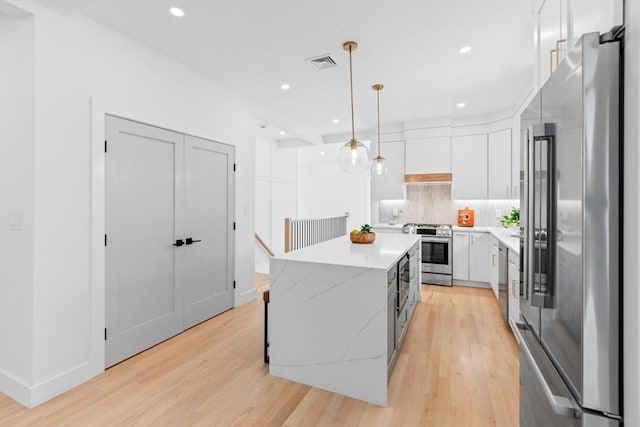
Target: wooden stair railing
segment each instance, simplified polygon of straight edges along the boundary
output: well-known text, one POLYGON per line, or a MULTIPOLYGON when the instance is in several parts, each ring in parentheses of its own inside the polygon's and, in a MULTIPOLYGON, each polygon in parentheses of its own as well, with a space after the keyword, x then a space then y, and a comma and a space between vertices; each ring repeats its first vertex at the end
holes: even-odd
POLYGON ((275 255, 275 254, 262 238, 256 233, 254 233, 255 238, 258 242, 268 254, 272 257, 276 256, 275 255))

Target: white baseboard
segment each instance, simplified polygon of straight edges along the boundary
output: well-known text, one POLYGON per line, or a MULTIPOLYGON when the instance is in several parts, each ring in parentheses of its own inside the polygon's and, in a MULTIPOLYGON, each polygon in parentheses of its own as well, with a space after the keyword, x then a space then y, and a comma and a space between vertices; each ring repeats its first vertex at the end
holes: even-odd
POLYGON ((0 370, 0 391, 16 401, 26 407, 30 407, 31 401, 31 390, 29 386, 21 380, 14 377, 0 370))
POLYGON ((27 385, 26 383, 9 375, 4 372, 0 372, 0 390, 8 396, 27 408, 32 408, 69 390, 89 380, 103 371, 91 367, 91 363, 87 362, 59 374, 46 380, 32 386, 27 385))
POLYGON ((31 407, 38 405, 71 389, 87 381, 103 372, 103 370, 92 368, 92 363, 86 362, 37 384, 33 388, 31 392, 31 407))
POLYGON ((483 282, 470 281, 460 280, 455 280, 453 283, 454 286, 463 286, 480 288, 484 288, 491 289, 491 287, 489 283, 483 282))
POLYGON ((235 303, 235 307, 238 307, 254 300, 257 298, 257 290, 254 288, 251 289, 246 291, 238 294, 235 303))

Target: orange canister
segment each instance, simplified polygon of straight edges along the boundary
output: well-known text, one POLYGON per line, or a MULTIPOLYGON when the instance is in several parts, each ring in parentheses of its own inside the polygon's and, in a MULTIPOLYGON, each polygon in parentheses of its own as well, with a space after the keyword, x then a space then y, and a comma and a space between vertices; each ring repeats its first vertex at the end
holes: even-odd
POLYGON ((463 209, 458 210, 458 226, 463 227, 474 227, 474 211, 467 206, 463 209))

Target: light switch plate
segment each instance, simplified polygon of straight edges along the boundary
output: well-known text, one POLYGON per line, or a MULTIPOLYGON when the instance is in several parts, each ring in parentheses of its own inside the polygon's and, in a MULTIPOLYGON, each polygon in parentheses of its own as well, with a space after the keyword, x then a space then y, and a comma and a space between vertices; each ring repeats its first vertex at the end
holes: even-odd
POLYGON ((495 210, 496 218, 500 218, 502 217, 502 213, 501 209, 497 209, 495 210))
POLYGON ((22 229, 22 215, 20 214, 11 214, 9 218, 9 229, 12 231, 21 231, 22 229))

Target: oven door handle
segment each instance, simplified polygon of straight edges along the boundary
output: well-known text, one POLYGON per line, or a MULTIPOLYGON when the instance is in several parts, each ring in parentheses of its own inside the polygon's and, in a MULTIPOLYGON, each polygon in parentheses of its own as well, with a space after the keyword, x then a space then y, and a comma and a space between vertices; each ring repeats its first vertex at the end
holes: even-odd
POLYGON ((447 243, 451 241, 451 238, 449 237, 439 237, 423 236, 422 238, 422 242, 430 242, 443 243, 447 243))

